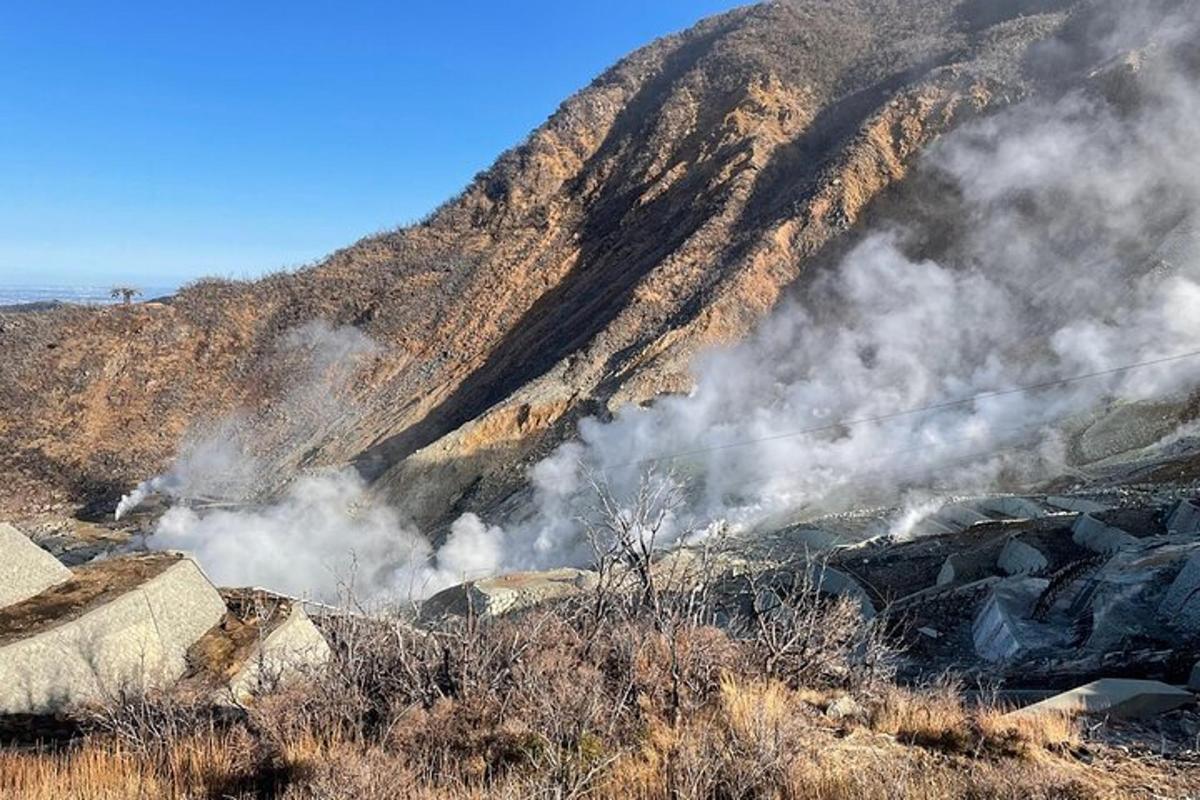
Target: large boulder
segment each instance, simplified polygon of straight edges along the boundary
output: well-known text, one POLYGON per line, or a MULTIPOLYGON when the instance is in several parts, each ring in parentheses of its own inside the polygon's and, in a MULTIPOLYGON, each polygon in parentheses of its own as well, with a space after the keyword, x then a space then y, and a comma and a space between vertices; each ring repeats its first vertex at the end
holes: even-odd
POLYGON ((1079 714, 1100 714, 1116 718, 1147 718, 1171 711, 1194 702, 1195 698, 1191 692, 1153 680, 1101 679, 1046 699, 1019 710, 1015 714, 1059 713, 1072 715, 1079 714))
POLYGON ((0 608, 20 603, 70 579, 72 572, 53 556, 36 545, 27 537, 11 525, 0 523, 0 608))

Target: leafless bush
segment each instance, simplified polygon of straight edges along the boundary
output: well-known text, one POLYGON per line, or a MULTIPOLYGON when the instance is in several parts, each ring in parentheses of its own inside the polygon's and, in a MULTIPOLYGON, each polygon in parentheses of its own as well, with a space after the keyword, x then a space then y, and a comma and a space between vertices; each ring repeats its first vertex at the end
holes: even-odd
POLYGON ((116 738, 128 749, 137 753, 150 754, 163 751, 188 738, 212 733, 217 727, 218 719, 212 705, 207 699, 187 696, 174 692, 123 689, 110 694, 104 702, 83 709, 85 727, 116 738))
POLYGON ((680 679, 678 644, 681 633, 718 625, 745 647, 763 675, 781 679, 796 687, 831 686, 862 689, 893 677, 896 649, 881 625, 864 618, 864 607, 852 598, 825 590, 826 578, 832 576, 827 555, 806 553, 799 559, 788 553, 776 567, 769 557, 756 564, 739 563, 735 569, 719 555, 726 549, 727 531, 722 528, 684 550, 667 555, 655 548, 666 525, 683 503, 683 489, 673 475, 644 474, 635 493, 622 504, 607 484, 591 475, 596 502, 585 522, 599 578, 591 603, 591 623, 598 629, 615 618, 648 618, 665 637, 674 686, 680 679))

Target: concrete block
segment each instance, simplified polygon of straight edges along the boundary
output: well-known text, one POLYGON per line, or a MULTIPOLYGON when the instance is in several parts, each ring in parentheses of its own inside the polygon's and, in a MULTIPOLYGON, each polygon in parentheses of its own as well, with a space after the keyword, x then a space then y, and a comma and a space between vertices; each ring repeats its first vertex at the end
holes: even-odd
POLYGON ((1189 634, 1200 634, 1200 551, 1196 551, 1186 561, 1182 569, 1172 582, 1158 608, 1158 614, 1176 630, 1189 634))
POLYGON ((952 525, 940 520, 935 516, 929 516, 917 522, 912 529, 913 533, 916 537, 931 536, 935 536, 960 533, 962 529, 958 526, 952 525))
POLYGON ((1036 519, 1047 515, 1048 511, 1045 506, 1030 498, 1011 496, 996 496, 982 499, 974 502, 981 511, 1015 519, 1036 519))
POLYGON ((116 694, 169 685, 185 672, 187 649, 221 619, 227 609, 220 595, 192 560, 181 557, 146 581, 122 592, 53 625, 39 627, 25 635, 18 634, 0 638, 0 714, 54 712, 70 706, 101 701, 116 694))
POLYGON ((1019 710, 1015 714, 1053 713, 1078 714, 1100 714, 1116 718, 1138 719, 1156 716, 1192 703, 1195 699, 1191 692, 1158 681, 1122 679, 1101 679, 1069 691, 1058 694, 1019 710))
POLYGON ((1022 649, 1013 615, 1006 609, 996 595, 991 594, 974 620, 972 632, 976 653, 985 660, 995 662, 1009 660, 1018 654, 1022 649))
POLYGON ((0 523, 0 608, 17 604, 71 578, 71 571, 50 554, 39 547, 20 531, 10 525, 0 523))
POLYGON ((1046 569, 1049 564, 1047 557, 1038 549, 1013 537, 1006 543, 997 560, 997 566, 1008 575, 1014 575, 1038 573, 1046 569))
POLYGON ((1179 503, 1172 512, 1167 521, 1167 530, 1170 535, 1200 536, 1200 504, 1193 500, 1184 500, 1179 503))
POLYGON ((293 604, 286 620, 269 632, 255 647, 246 661, 231 678, 229 688, 234 697, 241 702, 246 702, 258 692, 298 679, 329 663, 333 653, 325 639, 302 608, 293 604))
POLYGON ((814 578, 820 591, 828 595, 845 596, 857 602, 864 619, 872 619, 875 615, 876 611, 868 593, 859 582, 849 575, 839 570, 824 565, 817 569, 814 578))
POLYGON ((421 621, 428 622, 447 616, 466 616, 471 613, 484 617, 494 617, 530 608, 542 602, 568 597, 582 592, 596 585, 597 577, 593 571, 563 568, 549 571, 518 573, 464 583, 441 591, 424 602, 420 614, 421 621))
POLYGON ((1026 619, 1039 593, 1048 584, 1044 579, 1028 578, 1015 581, 1006 581, 992 587, 972 624, 972 635, 976 654, 987 661, 994 662, 1010 661, 1025 652, 1040 645, 1042 640, 1035 626, 1026 619))
POLYGON ((974 581, 986 576, 991 573, 996 565, 996 552, 994 548, 981 548, 968 550, 952 554, 946 558, 936 579, 936 586, 945 586, 955 583, 964 583, 974 581))
POLYGON ((978 523, 990 521, 992 519, 976 508, 964 503, 956 503, 944 506, 932 515, 929 519, 944 526, 951 532, 958 532, 978 523))
POLYGON ((1072 526, 1072 538, 1075 543, 1080 546, 1097 553, 1111 553, 1138 543, 1137 538, 1120 529, 1106 524, 1091 514, 1082 514, 1072 526))
POLYGON ((1081 513, 1097 513, 1109 510, 1110 506, 1097 502, 1081 498, 1062 496, 1051 496, 1046 498, 1046 504, 1062 511, 1081 513))
POLYGON ((1188 685, 1189 689, 1195 692, 1200 692, 1200 660, 1193 667, 1189 679, 1188 685))

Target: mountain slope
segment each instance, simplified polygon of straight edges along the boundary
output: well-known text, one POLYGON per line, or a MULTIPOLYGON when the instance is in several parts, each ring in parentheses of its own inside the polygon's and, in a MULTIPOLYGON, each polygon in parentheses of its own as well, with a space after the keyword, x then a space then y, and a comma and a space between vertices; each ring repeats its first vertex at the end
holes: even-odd
POLYGON ((168 464, 191 428, 236 412, 267 463, 255 491, 269 492, 299 467, 352 462, 384 497, 425 522, 496 504, 522 482, 522 465, 569 434, 576 419, 688 387, 687 361, 700 347, 741 337, 863 216, 874 199, 905 178, 924 145, 962 121, 1091 72, 1109 54, 1075 46, 1083 31, 1104 23, 1103 3, 959 0, 795 0, 736 9, 631 54, 566 103, 521 146, 505 154, 460 194, 417 226, 364 239, 309 269, 246 283, 203 281, 161 304, 0 315, 0 512, 20 515, 48 505, 111 509, 120 493, 168 464), (313 320, 355 327, 375 343, 314 417, 293 418, 297 362, 286 345, 289 333, 313 320), (1035 47, 1061 54, 1052 75, 1029 67, 1035 47))

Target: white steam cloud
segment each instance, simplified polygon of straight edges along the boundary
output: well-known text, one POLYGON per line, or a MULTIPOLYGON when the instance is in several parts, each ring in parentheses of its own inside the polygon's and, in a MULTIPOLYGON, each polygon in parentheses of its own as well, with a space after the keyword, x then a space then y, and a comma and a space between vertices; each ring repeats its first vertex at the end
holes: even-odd
POLYGON ((353 470, 301 475, 278 501, 252 510, 214 510, 203 512, 175 505, 160 519, 152 540, 156 548, 191 551, 218 584, 235 586, 254 585, 334 603, 347 598, 402 601, 425 596, 446 586, 492 573, 500 561, 500 532, 468 514, 456 521, 436 558, 428 541, 393 509, 368 501, 365 484, 353 470))
POLYGON ((364 480, 352 469, 307 470, 302 465, 280 460, 280 454, 303 453, 320 444, 336 426, 352 421, 358 412, 350 390, 357 373, 379 352, 376 344, 358 330, 317 321, 286 333, 275 355, 277 369, 287 378, 282 396, 259 415, 233 414, 197 431, 185 443, 170 470, 139 485, 122 499, 116 514, 120 518, 157 493, 174 503, 158 521, 148 544, 153 547, 191 552, 218 584, 229 586, 253 585, 329 602, 347 599, 403 601, 424 596, 452 584, 493 573, 502 562, 501 531, 468 514, 456 520, 437 554, 427 539, 396 510, 370 500, 364 480))

